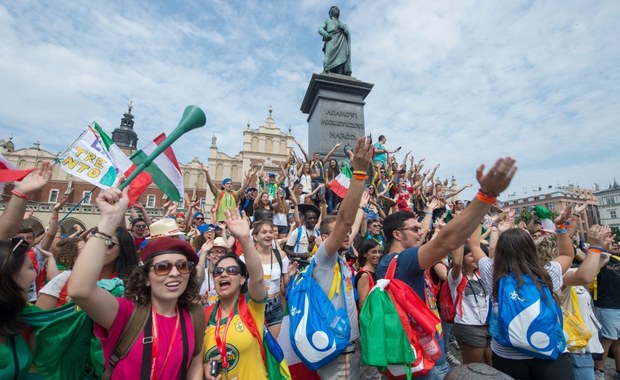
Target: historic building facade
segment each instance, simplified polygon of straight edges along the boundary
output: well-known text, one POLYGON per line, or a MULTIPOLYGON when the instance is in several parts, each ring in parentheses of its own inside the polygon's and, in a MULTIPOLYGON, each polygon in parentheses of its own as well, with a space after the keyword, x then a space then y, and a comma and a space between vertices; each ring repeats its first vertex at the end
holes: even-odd
MULTIPOLYGON (((242 150, 232 157, 217 148, 217 135, 213 135, 207 161, 204 165, 208 167, 209 172, 216 186, 220 185, 223 178, 231 178, 235 188, 239 187, 250 168, 256 165, 264 164, 264 171, 279 171, 279 165, 286 160, 294 142, 294 136, 279 129, 274 121, 271 106, 268 115, 263 125, 251 129, 249 123, 242 132, 243 138, 242 150)), ((75 223, 85 227, 94 226, 98 220, 98 209, 93 202, 99 190, 91 184, 69 175, 55 166, 50 183, 34 196, 28 207, 35 212, 24 224, 33 227, 36 233, 42 233, 49 222, 52 208, 62 194, 68 194, 68 203, 59 214, 61 218, 73 209, 70 216, 65 219, 61 225, 61 233, 69 233, 75 223), (83 199, 80 206, 75 206, 83 199)), ((198 200, 204 210, 209 211, 214 202, 214 197, 207 185, 205 172, 202 167, 203 163, 198 157, 194 157, 188 164, 179 163, 184 181, 185 192, 192 201, 198 200)), ((11 138, 5 140, 0 138, 0 153, 19 168, 31 168, 42 162, 55 160, 58 155, 43 149, 37 142, 30 147, 16 149, 11 138)), ((131 102, 127 112, 123 115, 120 126, 112 132, 113 140, 129 155, 137 149, 138 136, 134 128, 131 102)), ((150 216, 155 217, 163 215, 163 206, 168 200, 160 189, 153 184, 142 194, 141 199, 150 216)), ((12 185, 7 184, 0 200, 0 211, 4 209, 9 198, 12 185)), ((185 211, 186 207, 185 201, 179 201, 178 206, 179 211, 185 211)), ((255 186, 256 179, 252 181, 255 186)))
POLYGON ((598 199, 601 224, 610 226, 620 228, 620 186, 614 178, 613 184, 610 184, 608 189, 602 190, 595 193, 598 199))

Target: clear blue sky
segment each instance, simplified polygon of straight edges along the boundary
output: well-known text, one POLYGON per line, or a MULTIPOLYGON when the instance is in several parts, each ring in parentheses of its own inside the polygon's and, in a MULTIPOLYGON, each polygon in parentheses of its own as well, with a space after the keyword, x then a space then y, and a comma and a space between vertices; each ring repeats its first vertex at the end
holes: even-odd
MULTIPOLYGON (((460 184, 475 183, 474 170, 481 162, 490 163, 500 155, 516 156, 520 169, 508 193, 521 192, 523 188, 572 183, 587 187, 597 182, 605 188, 614 175, 620 180, 618 146, 620 137, 620 1, 589 1, 384 1, 370 0, 335 3, 341 7, 341 19, 351 29, 353 77, 376 84, 365 105, 366 130, 374 136, 386 134, 388 149, 403 145, 399 160, 410 149, 416 158, 427 157, 428 167, 440 162, 439 177, 455 176, 460 184)), ((17 1, 0 3, 0 138, 8 138, 11 132, 18 149, 40 140, 42 147, 55 153, 65 148, 91 120, 96 120, 110 132, 118 126, 128 101, 133 98, 136 124, 141 143, 175 127, 187 104, 199 105, 207 113, 207 126, 180 139, 173 147, 180 161, 186 162, 196 156, 205 161, 213 133, 217 136, 219 149, 233 156, 241 150, 241 134, 248 120, 253 128, 263 123, 271 104, 276 124, 285 131, 290 127, 301 142, 307 141, 306 116, 298 111, 310 76, 322 70, 321 40, 317 30, 333 2, 317 1, 150 1, 146 2, 90 1, 17 1)))

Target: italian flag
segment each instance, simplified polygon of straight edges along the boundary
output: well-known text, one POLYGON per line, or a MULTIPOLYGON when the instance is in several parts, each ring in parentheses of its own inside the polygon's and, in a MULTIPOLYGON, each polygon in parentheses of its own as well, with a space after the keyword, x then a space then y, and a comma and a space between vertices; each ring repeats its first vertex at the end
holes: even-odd
MULTIPOLYGON (((168 147, 164 152, 155 158, 150 165, 146 167, 145 171, 151 174, 153 182, 165 193, 170 200, 177 201, 182 199, 184 192, 183 178, 181 173, 180 168, 172 148, 168 147)), ((150 143, 132 155, 131 160, 134 164, 139 165, 145 162, 151 153, 163 142, 166 136, 163 132, 150 143)))
POLYGON ((338 176, 328 183, 329 189, 341 198, 344 198, 348 190, 352 176, 352 173, 348 165, 345 165, 342 169, 338 176))
MULTIPOLYGON (((112 163, 119 172, 123 173, 126 178, 136 169, 136 166, 114 142, 101 126, 100 127, 95 121, 93 124, 95 129, 99 135, 104 147, 107 151, 112 163)), ((140 196, 148 187, 153 182, 150 174, 144 171, 143 170, 129 185, 129 206, 133 205, 138 200, 140 196)))
POLYGON ((24 178, 31 172, 36 169, 32 168, 32 169, 19 170, 9 161, 4 157, 0 154, 0 183, 8 182, 13 181, 20 181, 24 178))

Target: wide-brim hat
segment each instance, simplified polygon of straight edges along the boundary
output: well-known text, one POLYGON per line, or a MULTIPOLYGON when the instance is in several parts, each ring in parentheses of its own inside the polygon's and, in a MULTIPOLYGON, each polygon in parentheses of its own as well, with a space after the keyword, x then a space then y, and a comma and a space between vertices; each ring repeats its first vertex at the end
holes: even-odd
POLYGON ((150 259, 159 255, 171 253, 176 253, 184 255, 187 259, 189 261, 197 263, 199 259, 193 247, 188 243, 186 241, 170 237, 159 237, 161 238, 151 239, 145 247, 141 250, 140 259, 143 263, 150 259))
POLYGON ((299 212, 303 215, 305 215, 305 213, 309 211, 313 211, 316 213, 317 217, 320 216, 321 212, 319 208, 313 204, 312 204, 303 203, 298 205, 299 212))
POLYGON ((149 228, 150 236, 146 239, 151 239, 163 237, 168 236, 179 236, 184 235, 184 232, 180 231, 178 226, 175 220, 170 218, 165 218, 152 223, 149 228))
POLYGON ((213 241, 213 247, 220 247, 225 249, 227 253, 229 252, 229 248, 225 240, 221 237, 216 237, 213 241))

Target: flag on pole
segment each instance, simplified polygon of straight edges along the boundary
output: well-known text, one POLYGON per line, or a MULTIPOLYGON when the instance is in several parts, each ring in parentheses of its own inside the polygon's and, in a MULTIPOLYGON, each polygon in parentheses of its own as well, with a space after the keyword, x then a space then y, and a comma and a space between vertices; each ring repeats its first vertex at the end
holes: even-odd
POLYGON ((58 159, 61 169, 98 187, 104 189, 110 188, 113 184, 117 175, 117 171, 106 149, 104 148, 98 135, 92 127, 88 126, 72 144, 63 152, 59 155, 58 159))
MULTIPOLYGON (((182 199, 184 192, 183 178, 177 160, 171 147, 168 147, 163 153, 156 157, 153 161, 145 170, 152 176, 152 180, 167 196, 170 200, 177 201, 182 199)), ((138 166, 146 161, 149 156, 163 141, 166 137, 165 133, 162 133, 151 142, 131 156, 131 161, 138 166)))
MULTIPOLYGON (((104 147, 117 170, 121 173, 123 173, 126 179, 136 168, 136 166, 113 141, 109 135, 105 132, 101 126, 94 122, 94 127, 100 137, 104 147)), ((129 185, 129 206, 133 205, 138 200, 140 196, 148 187, 152 182, 152 177, 148 172, 142 171, 129 185)))
POLYGON ((352 176, 352 173, 348 165, 345 165, 342 169, 338 176, 328 183, 329 189, 341 198, 344 198, 348 190, 352 176))
POLYGON ((9 161, 4 157, 0 154, 0 192, 2 192, 4 188, 3 183, 7 182, 16 181, 20 181, 24 178, 31 172, 35 169, 33 168, 29 169, 19 170, 9 161))

